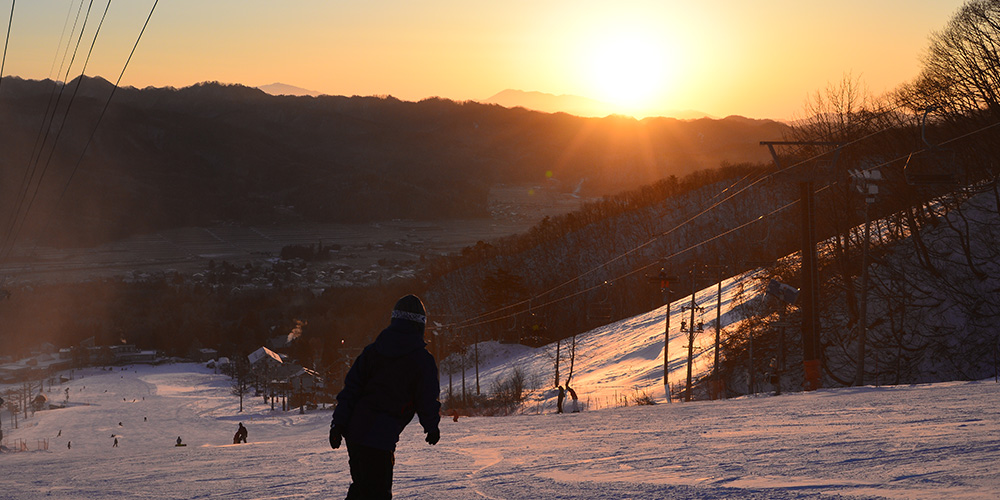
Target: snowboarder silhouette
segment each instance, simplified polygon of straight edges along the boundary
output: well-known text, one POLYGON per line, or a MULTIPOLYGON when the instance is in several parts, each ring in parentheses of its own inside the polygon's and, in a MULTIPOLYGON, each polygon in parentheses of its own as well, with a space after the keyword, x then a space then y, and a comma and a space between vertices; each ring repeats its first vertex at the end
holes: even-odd
POLYGON ((558 386, 557 405, 557 413, 563 413, 563 404, 565 397, 565 391, 562 385, 558 386))
POLYGON ((352 482, 347 493, 347 499, 391 498, 392 472, 395 461, 394 453, 401 432, 416 414, 425 433, 425 441, 432 446, 439 442, 440 404, 437 399, 440 389, 436 363, 432 355, 426 350, 423 338, 426 322, 426 311, 418 296, 408 295, 398 300, 391 313, 390 324, 355 360, 345 378, 344 387, 337 396, 338 403, 332 418, 329 441, 332 448, 337 450, 345 439, 352 482))
POLYGON ((243 443, 247 443, 247 436, 248 432, 241 422, 238 424, 238 428, 234 436, 234 444, 243 443))

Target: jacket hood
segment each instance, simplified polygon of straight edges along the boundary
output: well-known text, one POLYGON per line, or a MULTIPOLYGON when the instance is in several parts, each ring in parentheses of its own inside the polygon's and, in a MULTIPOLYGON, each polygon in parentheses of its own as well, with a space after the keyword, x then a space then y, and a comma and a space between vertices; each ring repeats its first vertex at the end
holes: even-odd
POLYGON ((388 327, 381 332, 374 342, 374 348, 381 354, 388 357, 399 357, 419 349, 423 349, 426 345, 423 339, 423 325, 410 321, 399 319, 393 319, 388 327))

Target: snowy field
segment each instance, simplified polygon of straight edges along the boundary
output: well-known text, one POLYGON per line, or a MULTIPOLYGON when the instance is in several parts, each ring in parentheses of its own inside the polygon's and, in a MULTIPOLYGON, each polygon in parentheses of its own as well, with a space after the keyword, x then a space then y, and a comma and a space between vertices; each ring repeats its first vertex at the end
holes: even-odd
MULTIPOLYGON (((901 387, 834 389, 772 397, 749 397, 724 401, 601 409, 576 413, 442 419, 442 442, 432 447, 424 443, 417 423, 407 428, 396 454, 394 498, 449 499, 655 499, 782 499, 807 498, 994 499, 1000 495, 1000 385, 990 380, 901 387)), ((31 451, 0 453, 0 499, 216 498, 220 499, 343 498, 349 482, 346 449, 330 450, 327 441, 330 410, 304 413, 273 411, 258 398, 251 399, 244 413, 238 413, 238 399, 228 394, 228 379, 194 363, 78 371, 74 380, 52 389, 51 398, 59 403, 70 388, 69 407, 39 412, 13 429, 7 414, 2 421, 7 446, 22 438, 31 451), (249 444, 231 445, 238 421, 249 427, 249 444), (35 451, 43 440, 48 440, 48 450, 35 451), (173 446, 179 435, 188 446, 173 446)))

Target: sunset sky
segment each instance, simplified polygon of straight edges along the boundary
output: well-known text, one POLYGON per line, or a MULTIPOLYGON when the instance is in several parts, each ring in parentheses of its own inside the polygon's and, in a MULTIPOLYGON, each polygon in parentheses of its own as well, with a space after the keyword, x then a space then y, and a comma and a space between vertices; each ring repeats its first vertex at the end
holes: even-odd
MULTIPOLYGON (((438 96, 456 100, 484 100, 505 89, 576 95, 615 104, 620 112, 640 116, 665 110, 697 110, 718 117, 736 114, 757 118, 789 119, 801 116, 808 96, 851 73, 877 94, 916 77, 929 34, 944 27, 962 0, 841 0, 837 2, 805 0, 618 1, 614 2, 508 0, 501 2, 458 0, 388 1, 297 0, 293 2, 254 0, 162 0, 159 4, 121 83, 133 86, 182 87, 205 81, 262 85, 278 82, 335 95, 391 95, 408 101, 438 96)), ((16 3, 3 75, 34 79, 64 78, 73 51, 64 56, 78 8, 83 7, 73 44, 91 0, 23 0, 16 3)), ((117 79, 154 0, 120 0, 112 3, 85 73, 117 79)), ((94 0, 81 45, 69 77, 78 75, 108 0, 94 0)), ((11 0, 0 0, 0 19, 8 20, 11 0)))

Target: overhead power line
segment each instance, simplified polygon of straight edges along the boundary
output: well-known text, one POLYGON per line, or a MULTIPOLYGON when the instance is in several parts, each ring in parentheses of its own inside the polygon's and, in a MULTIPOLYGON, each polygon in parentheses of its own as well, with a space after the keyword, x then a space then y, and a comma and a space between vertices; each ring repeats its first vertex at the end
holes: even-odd
POLYGON ((3 55, 2 60, 0 60, 0 85, 2 85, 3 75, 10 36, 16 0, 12 0, 10 14, 9 18, 7 31, 5 39, 3 55))
MULTIPOLYGON (((131 50, 129 55, 120 72, 96 122, 93 126, 87 141, 72 168, 69 176, 52 209, 56 210, 67 192, 72 181, 82 162, 86 152, 93 141, 99 126, 104 117, 126 71, 146 30, 158 3, 158 0, 154 0, 153 4, 131 50)), ((23 227, 36 196, 45 172, 51 160, 59 136, 57 135, 53 143, 52 149, 37 183, 34 192, 22 219, 16 230, 11 237, 9 232, 0 256, 0 262, 6 262, 23 227)), ((86 67, 92 53, 102 26, 111 4, 111 0, 109 0, 96 32, 87 57, 87 63, 84 64, 84 70, 81 71, 73 97, 75 97, 84 78, 86 67)), ((72 103, 72 97, 69 105, 68 105, 63 118, 63 126, 69 111, 69 107, 72 103)), ((15 214, 15 218, 20 210, 19 206, 15 214)), ((83 30, 81 28, 81 39, 83 30)), ((63 128, 60 127, 60 134, 63 128)))

